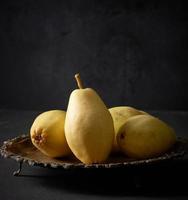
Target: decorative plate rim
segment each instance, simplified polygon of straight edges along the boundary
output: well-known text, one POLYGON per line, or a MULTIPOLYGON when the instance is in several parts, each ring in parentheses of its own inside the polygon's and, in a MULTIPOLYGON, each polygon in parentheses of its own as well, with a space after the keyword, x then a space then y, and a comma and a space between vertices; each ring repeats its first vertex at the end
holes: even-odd
MULTIPOLYGON (((66 162, 59 164, 61 163, 46 163, 38 161, 35 160, 10 151, 8 149, 9 146, 21 140, 25 139, 29 139, 29 135, 23 134, 21 135, 11 139, 9 139, 3 142, 3 144, 0 148, 0 153, 2 157, 6 158, 10 158, 15 160, 18 162, 22 163, 26 163, 31 166, 39 166, 53 168, 62 168, 66 169, 75 168, 115 168, 122 167, 135 166, 139 166, 151 164, 156 163, 163 161, 170 160, 175 158, 182 157, 185 153, 184 149, 180 148, 177 152, 173 151, 169 153, 166 153, 160 156, 152 158, 139 160, 135 160, 123 162, 109 163, 92 164, 76 163, 70 163, 66 162)), ((178 138, 178 142, 182 142, 183 138, 178 138)))

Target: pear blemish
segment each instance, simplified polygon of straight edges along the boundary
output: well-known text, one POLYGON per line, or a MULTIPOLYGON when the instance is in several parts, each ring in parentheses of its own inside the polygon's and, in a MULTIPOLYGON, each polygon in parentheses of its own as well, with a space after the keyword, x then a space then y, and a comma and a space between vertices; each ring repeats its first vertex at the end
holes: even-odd
POLYGON ((33 143, 36 143, 37 145, 41 145, 45 143, 46 141, 46 137, 48 136, 44 133, 42 129, 37 130, 39 129, 35 129, 33 134, 31 138, 32 138, 33 143))
POLYGON ((120 135, 120 139, 124 140, 123 139, 125 138, 124 133, 121 133, 120 135))

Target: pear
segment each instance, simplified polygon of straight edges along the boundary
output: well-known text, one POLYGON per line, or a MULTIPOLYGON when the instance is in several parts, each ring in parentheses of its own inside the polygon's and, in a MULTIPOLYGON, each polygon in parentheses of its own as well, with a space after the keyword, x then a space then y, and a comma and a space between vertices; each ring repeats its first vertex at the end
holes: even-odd
POLYGON ((71 94, 69 100, 65 122, 65 135, 69 146, 72 151, 77 158, 82 162, 86 164, 99 163, 104 162, 107 158, 111 150, 114 138, 114 132, 113 121, 109 111, 102 100, 99 96, 93 89, 89 88, 84 89, 79 74, 75 75, 79 89, 75 89, 71 94))
POLYGON ((61 110, 50 110, 52 111, 47 111, 39 115, 34 121, 31 127, 30 132, 31 140, 34 146, 39 149, 42 153, 50 157, 60 157, 69 155, 71 152, 70 148, 69 148, 65 137, 64 128, 64 124, 65 120, 66 112, 61 110))
POLYGON ((131 117, 136 115, 147 114, 147 113, 136 109, 132 107, 126 106, 119 106, 117 107, 113 107, 109 109, 110 114, 111 113, 113 120, 115 132, 114 142, 113 145, 112 152, 114 152, 114 153, 119 151, 120 150, 117 143, 116 138, 117 135, 121 126, 131 117))
POLYGON ((122 152, 128 156, 133 158, 140 159, 151 158, 155 156, 157 156, 164 153, 171 148, 176 141, 176 135, 174 130, 164 122, 155 117, 154 117, 150 115, 138 115, 132 117, 128 119, 124 125, 121 128, 118 134, 117 135, 117 142, 122 152))

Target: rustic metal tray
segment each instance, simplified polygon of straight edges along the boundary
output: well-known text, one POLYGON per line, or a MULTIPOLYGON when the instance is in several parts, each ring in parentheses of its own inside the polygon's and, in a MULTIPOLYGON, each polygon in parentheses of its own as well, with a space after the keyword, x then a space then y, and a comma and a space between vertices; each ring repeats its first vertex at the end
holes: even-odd
POLYGON ((178 139, 177 143, 173 147, 171 150, 160 156, 148 159, 140 160, 131 159, 124 156, 120 154, 115 155, 111 155, 108 160, 104 163, 100 164, 93 164, 87 165, 82 163, 77 159, 73 156, 68 157, 64 158, 51 158, 41 153, 38 149, 34 147, 30 139, 29 135, 24 135, 5 141, 3 145, 0 149, 1 155, 6 158, 11 158, 19 162, 20 166, 19 170, 14 173, 14 175, 18 175, 21 170, 22 163, 27 163, 32 166, 38 166, 54 168, 62 168, 66 169, 75 168, 115 168, 120 167, 135 166, 146 165, 167 160, 176 158, 184 155, 188 146, 188 141, 185 139, 178 139))

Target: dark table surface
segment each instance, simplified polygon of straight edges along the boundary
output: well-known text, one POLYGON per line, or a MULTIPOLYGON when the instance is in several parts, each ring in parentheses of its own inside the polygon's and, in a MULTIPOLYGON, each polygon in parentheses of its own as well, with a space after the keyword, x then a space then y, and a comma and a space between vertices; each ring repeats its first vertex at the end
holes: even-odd
MULTIPOLYGON (((188 189, 187 180, 188 176, 187 159, 181 160, 181 159, 175 162, 167 162, 160 164, 143 167, 138 167, 123 169, 71 169, 67 170, 59 169, 50 169, 38 167, 32 167, 24 164, 21 174, 18 178, 12 175, 13 171, 19 167, 15 160, 1 158, 0 159, 0 199, 26 199, 30 200, 39 199, 43 200, 54 199, 52 200, 61 199, 135 199, 188 199, 188 189)), ((0 110, 0 144, 2 145, 3 141, 15 137, 19 135, 28 133, 34 118, 41 112, 37 111, 2 110, 0 110)), ((188 112, 178 111, 173 111, 169 112, 165 111, 151 111, 149 112, 165 121, 175 128, 178 136, 184 137, 188 138, 187 126, 188 124, 188 112)))

